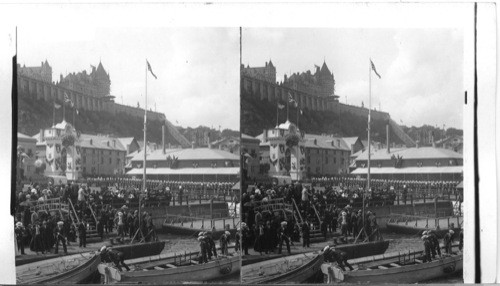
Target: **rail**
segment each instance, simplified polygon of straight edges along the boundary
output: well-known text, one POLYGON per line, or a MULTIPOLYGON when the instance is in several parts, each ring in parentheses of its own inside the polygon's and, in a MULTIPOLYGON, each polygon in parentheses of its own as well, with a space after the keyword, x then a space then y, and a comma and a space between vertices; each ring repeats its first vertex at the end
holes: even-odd
POLYGON ((313 208, 314 211, 319 223, 320 228, 321 227, 322 221, 318 212, 314 204, 311 204, 313 208))
POLYGON ((171 225, 180 224, 180 226, 195 229, 199 229, 194 227, 194 222, 201 222, 201 229, 211 229, 216 226, 217 222, 221 222, 224 229, 228 223, 232 223, 234 230, 240 223, 240 219, 237 217, 228 217, 224 218, 214 219, 199 217, 186 216, 178 215, 171 215, 167 214, 164 221, 164 224, 171 225))
MULTIPOLYGON (((78 225, 80 222, 79 218, 72 202, 71 199, 68 198, 69 205, 70 205, 74 215, 75 215, 78 225)), ((70 216, 72 219, 71 215, 70 216)))
POLYGON ((389 218, 388 223, 392 223, 408 225, 415 227, 432 228, 440 229, 441 228, 449 228, 453 226, 457 228, 462 227, 463 223, 463 216, 432 217, 426 216, 416 216, 397 214, 390 214, 389 218))
POLYGON ((304 221, 300 212, 300 210, 297 205, 295 201, 295 199, 292 199, 293 204, 295 211, 298 215, 300 219, 300 220, 301 225, 304 221))

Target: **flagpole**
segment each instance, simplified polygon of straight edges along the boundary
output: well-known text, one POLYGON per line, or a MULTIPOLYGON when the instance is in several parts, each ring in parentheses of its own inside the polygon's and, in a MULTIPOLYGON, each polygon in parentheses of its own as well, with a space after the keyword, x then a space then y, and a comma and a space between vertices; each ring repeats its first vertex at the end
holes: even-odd
POLYGON ((368 111, 369 109, 368 116, 368 159, 367 168, 368 166, 367 173, 367 187, 363 195, 363 227, 365 224, 365 204, 366 190, 370 190, 370 175, 371 153, 371 102, 371 68, 372 70, 371 64, 371 60, 370 58, 369 67, 369 106, 368 111))
POLYGON ((65 106, 66 102, 63 102, 63 121, 65 121, 65 106))
MULTIPOLYGON (((287 121, 289 121, 289 103, 290 99, 288 99, 287 102, 287 121)), ((291 98, 291 94, 289 92, 289 94, 291 98)))
POLYGON ((146 59, 145 80, 145 106, 144 111, 145 109, 144 120, 144 145, 143 143, 144 148, 143 153, 144 151, 143 164, 143 182, 142 191, 139 196, 139 230, 142 235, 141 223, 142 225, 141 202, 142 196, 141 196, 144 191, 145 194, 146 186, 146 165, 147 143, 146 138, 147 126, 147 76, 148 70, 147 61, 146 59))
POLYGON ((279 103, 277 103, 277 114, 276 127, 278 127, 279 121, 279 103))
POLYGON ((55 102, 54 100, 53 109, 53 126, 55 126, 55 102))

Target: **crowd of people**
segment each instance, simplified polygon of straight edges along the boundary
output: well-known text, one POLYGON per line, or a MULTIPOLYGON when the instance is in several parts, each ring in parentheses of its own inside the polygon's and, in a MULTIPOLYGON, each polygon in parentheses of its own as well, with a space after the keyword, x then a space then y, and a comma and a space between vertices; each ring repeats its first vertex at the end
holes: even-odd
MULTIPOLYGON (((50 182, 43 184, 38 183, 22 186, 18 185, 18 193, 16 199, 17 211, 16 215, 15 228, 16 241, 21 254, 25 253, 24 249, 26 245, 35 253, 57 252, 61 245, 66 254, 68 244, 78 241, 80 247, 86 247, 87 232, 94 228, 101 239, 113 232, 122 240, 126 237, 139 239, 143 237, 146 241, 157 240, 151 214, 143 211, 140 215, 137 210, 142 180, 127 178, 88 178, 84 183, 72 182, 65 184, 54 184, 50 182), (75 211, 77 219, 72 221, 70 216, 58 211, 50 211, 58 203, 69 204, 68 208, 75 211)), ((178 204, 182 204, 184 192, 201 191, 211 188, 216 188, 221 191, 230 190, 232 186, 231 182, 210 183, 180 182, 176 181, 147 180, 148 190, 143 194, 142 207, 151 206, 170 205, 171 200, 177 198, 178 204)))
POLYGON ((289 254, 291 244, 302 241, 302 247, 310 247, 310 235, 313 230, 319 231, 326 239, 328 235, 337 232, 344 238, 354 238, 371 241, 381 239, 376 213, 369 209, 374 206, 395 205, 396 195, 402 195, 405 201, 407 195, 414 188, 424 188, 429 183, 431 188, 440 188, 451 191, 459 182, 432 182, 373 180, 371 191, 363 192, 367 180, 346 176, 339 176, 327 178, 314 178, 310 184, 291 183, 279 185, 275 183, 258 184, 242 194, 242 245, 245 255, 248 255, 248 250, 251 246, 258 253, 281 252, 285 244, 289 254), (282 204, 291 205, 293 210, 298 210, 298 216, 291 215, 291 211, 282 211, 279 206, 276 211, 264 205, 282 204), (363 216, 363 196, 364 194, 365 211, 363 216))

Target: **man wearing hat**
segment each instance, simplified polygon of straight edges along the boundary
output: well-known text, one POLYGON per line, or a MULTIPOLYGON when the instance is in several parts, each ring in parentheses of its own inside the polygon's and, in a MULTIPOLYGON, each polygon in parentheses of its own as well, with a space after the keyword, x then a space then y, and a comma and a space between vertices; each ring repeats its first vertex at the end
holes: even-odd
POLYGON ((422 233, 423 234, 421 238, 423 240, 424 244, 424 257, 423 261, 426 262, 431 262, 431 253, 432 245, 429 238, 427 230, 422 233))
POLYGON ((79 245, 79 247, 86 247, 86 241, 87 225, 85 219, 81 219, 83 220, 78 224, 79 245))
POLYGON ((221 254, 224 255, 228 255, 228 246, 230 238, 230 233, 229 231, 225 231, 224 234, 221 235, 220 242, 221 254))
POLYGON ((246 223, 242 221, 241 226, 242 224, 241 231, 242 246, 244 253, 244 255, 249 255, 248 250, 250 238, 250 230, 246 223))
POLYGON ((25 231, 23 224, 21 222, 17 222, 15 226, 15 234, 18 250, 20 251, 21 255, 25 255, 24 239, 25 231))
POLYGON ((122 270, 121 266, 125 267, 126 271, 130 271, 130 269, 126 264, 124 261, 124 254, 121 252, 111 248, 105 247, 107 246, 102 246, 100 250, 101 260, 108 263, 113 263, 117 267, 119 271, 123 271, 122 270))
POLYGON ((441 256, 441 252, 439 242, 436 234, 434 230, 430 230, 426 232, 428 233, 427 234, 431 243, 431 246, 432 258, 436 258, 435 257, 437 253, 440 257, 441 256))
POLYGON ((287 222, 286 221, 282 221, 280 226, 278 230, 279 243, 278 254, 280 254, 282 253, 282 249, 283 243, 284 241, 286 243, 287 249, 289 255, 291 254, 290 245, 290 240, 285 230, 286 230, 287 226, 287 222))
POLYGON ((57 226, 55 229, 56 244, 55 253, 56 254, 58 253, 59 243, 60 242, 61 242, 65 254, 67 254, 67 249, 66 242, 67 240, 65 236, 64 235, 63 229, 64 223, 63 221, 59 221, 58 223, 57 221, 57 226))
POLYGON ((205 239, 204 232, 200 232, 197 239, 199 241, 200 251, 199 258, 199 262, 200 264, 204 263, 208 263, 207 254, 208 247, 205 239))
POLYGON ((323 249, 323 253, 324 261, 328 263, 332 263, 336 262, 338 266, 343 270, 341 271, 346 271, 345 266, 349 267, 350 271, 354 270, 352 266, 348 263, 347 258, 347 254, 341 250, 337 250, 333 247, 327 246, 323 249))
POLYGON ((443 239, 445 246, 445 250, 447 254, 451 254, 452 252, 452 245, 454 232, 451 228, 445 235, 443 239))

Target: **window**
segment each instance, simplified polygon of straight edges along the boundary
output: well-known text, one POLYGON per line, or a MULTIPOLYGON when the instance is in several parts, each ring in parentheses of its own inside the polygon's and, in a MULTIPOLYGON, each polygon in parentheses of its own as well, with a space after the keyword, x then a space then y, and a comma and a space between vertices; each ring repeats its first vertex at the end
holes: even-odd
POLYGON ((112 159, 113 158, 109 157, 109 164, 112 164, 112 159))
POLYGON ((82 161, 84 165, 86 162, 86 156, 82 156, 82 161))
POLYGON ((325 164, 328 164, 329 161, 327 155, 325 158, 325 164))
POLYGON ((333 163, 336 164, 337 164, 336 161, 336 157, 333 158, 333 163))
POLYGON ((104 164, 104 157, 101 157, 101 164, 104 164))

